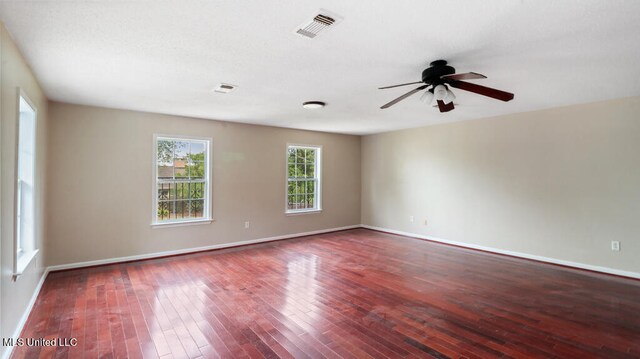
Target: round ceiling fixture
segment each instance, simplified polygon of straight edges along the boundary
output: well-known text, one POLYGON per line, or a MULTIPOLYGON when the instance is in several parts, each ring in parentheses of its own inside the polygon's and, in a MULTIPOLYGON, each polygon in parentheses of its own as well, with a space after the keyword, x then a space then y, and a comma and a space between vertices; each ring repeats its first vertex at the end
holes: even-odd
POLYGON ((304 102, 302 106, 306 109, 316 109, 323 108, 326 104, 325 102, 317 101, 306 101, 308 102, 304 102))

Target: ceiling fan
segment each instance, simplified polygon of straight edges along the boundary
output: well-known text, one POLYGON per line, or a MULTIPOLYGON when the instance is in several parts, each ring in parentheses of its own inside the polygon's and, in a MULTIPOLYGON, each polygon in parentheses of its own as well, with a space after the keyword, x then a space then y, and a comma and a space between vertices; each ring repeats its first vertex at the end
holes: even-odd
POLYGON ((455 69, 447 64, 446 60, 436 60, 431 63, 429 68, 425 69, 422 73, 422 81, 401 84, 383 87, 378 89, 386 89, 415 84, 424 84, 387 103, 380 108, 385 109, 392 106, 414 94, 426 89, 421 98, 423 102, 431 103, 435 98, 440 112, 448 112, 454 109, 453 101, 456 96, 449 90, 448 86, 475 93, 503 101, 509 101, 514 98, 514 94, 499 90, 463 81, 462 80, 484 79, 486 76, 474 72, 455 74, 455 69))

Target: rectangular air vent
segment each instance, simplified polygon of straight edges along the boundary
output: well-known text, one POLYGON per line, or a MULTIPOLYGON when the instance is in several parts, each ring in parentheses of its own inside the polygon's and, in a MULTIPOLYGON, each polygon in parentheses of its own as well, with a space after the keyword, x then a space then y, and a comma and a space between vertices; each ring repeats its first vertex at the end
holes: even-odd
POLYGON ((214 92, 223 93, 227 93, 231 92, 237 88, 239 86, 223 83, 222 83, 218 85, 213 89, 214 92))
POLYGON ((323 31, 328 28, 333 26, 342 20, 342 17, 336 14, 323 9, 320 9, 318 13, 312 17, 312 18, 301 25, 295 30, 295 33, 308 38, 314 38, 323 31))

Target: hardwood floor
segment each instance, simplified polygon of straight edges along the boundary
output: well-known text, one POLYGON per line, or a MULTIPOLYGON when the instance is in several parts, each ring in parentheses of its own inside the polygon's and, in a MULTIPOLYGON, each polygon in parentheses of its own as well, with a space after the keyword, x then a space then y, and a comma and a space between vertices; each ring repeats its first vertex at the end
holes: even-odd
POLYGON ((362 229, 357 229, 264 244, 161 259, 53 273, 47 279, 22 334, 22 338, 77 338, 77 347, 16 347, 13 358, 217 358, 255 358, 454 357, 477 358, 500 357, 623 358, 640 357, 640 281, 581 271, 459 248, 362 229))

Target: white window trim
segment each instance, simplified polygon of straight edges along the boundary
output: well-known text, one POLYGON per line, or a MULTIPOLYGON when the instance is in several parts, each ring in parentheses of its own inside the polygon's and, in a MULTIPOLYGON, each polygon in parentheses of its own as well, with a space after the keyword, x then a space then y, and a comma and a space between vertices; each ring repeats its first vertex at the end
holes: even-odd
POLYGON ((322 161, 323 156, 322 155, 323 149, 322 145, 315 145, 292 143, 287 143, 285 149, 285 189, 284 193, 285 203, 285 215, 290 216, 321 213, 322 211, 322 170, 323 166, 322 161), (317 183, 316 204, 315 208, 307 209, 288 209, 288 186, 289 182, 288 167, 288 151, 291 146, 300 148, 317 150, 315 168, 317 172, 317 183))
POLYGON ((38 109, 34 102, 32 101, 23 89, 17 87, 16 111, 15 151, 14 170, 15 175, 14 182, 14 204, 13 209, 14 219, 13 242, 13 273, 12 277, 14 281, 17 280, 36 257, 39 252, 39 248, 37 248, 37 240, 39 237, 39 232, 38 223, 40 223, 37 207, 35 202, 39 195, 39 188, 37 184, 38 173, 37 170, 37 141, 38 115, 38 109), (34 225, 33 232, 33 251, 25 252, 23 248, 18 249, 18 237, 19 233, 18 224, 18 188, 19 184, 18 173, 19 160, 20 110, 20 100, 23 99, 34 111, 35 116, 34 121, 34 166, 33 171, 34 177, 33 190, 34 206, 33 221, 34 225))
POLYGON ((321 213, 323 209, 299 209, 297 210, 287 210, 285 213, 286 216, 296 216, 301 215, 312 214, 321 213))
POLYGON ((213 156, 212 153, 213 140, 209 137, 203 137, 182 135, 154 134, 152 144, 152 209, 151 216, 152 214, 151 224, 152 228, 168 228, 189 225, 196 225, 209 224, 215 221, 212 216, 212 171, 213 156), (157 142, 159 138, 191 140, 207 141, 206 151, 207 163, 205 176, 207 179, 205 186, 206 197, 204 203, 204 217, 195 219, 165 221, 157 222, 157 142))
POLYGON ((152 223, 151 228, 166 228, 186 226, 199 225, 210 224, 216 220, 204 218, 198 218, 200 219, 195 219, 176 221, 169 221, 152 223))

